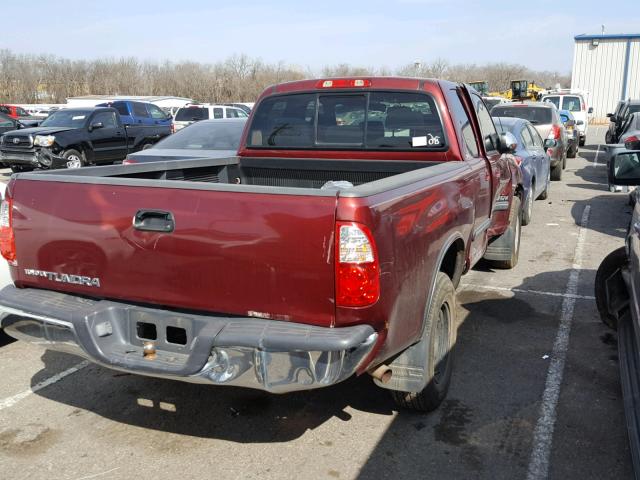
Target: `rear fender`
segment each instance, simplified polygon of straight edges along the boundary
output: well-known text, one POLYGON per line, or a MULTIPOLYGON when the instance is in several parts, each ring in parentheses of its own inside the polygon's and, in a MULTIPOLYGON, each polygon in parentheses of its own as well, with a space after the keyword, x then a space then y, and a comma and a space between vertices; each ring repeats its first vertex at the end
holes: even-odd
MULTIPOLYGON (((431 379, 427 375, 427 365, 429 342, 425 332, 430 331, 425 320, 432 303, 434 295, 437 275, 441 268, 446 254, 450 247, 458 240, 465 241, 459 232, 455 232, 447 240, 439 252, 435 270, 432 273, 432 277, 428 292, 428 296, 423 314, 422 330, 419 340, 395 357, 388 365, 393 373, 389 382, 383 383, 374 377, 374 382, 380 387, 392 390, 417 393, 423 390, 431 379)), ((467 243, 462 249, 466 251, 467 243)))

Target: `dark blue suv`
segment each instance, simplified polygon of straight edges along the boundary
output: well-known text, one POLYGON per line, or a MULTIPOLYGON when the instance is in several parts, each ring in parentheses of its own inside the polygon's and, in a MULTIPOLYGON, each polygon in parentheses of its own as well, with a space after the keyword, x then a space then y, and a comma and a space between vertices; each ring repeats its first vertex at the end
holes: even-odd
POLYGON ((98 106, 111 107, 116 109, 120 114, 123 124, 128 125, 163 125, 170 126, 172 123, 172 117, 154 104, 143 102, 127 100, 117 100, 119 101, 108 102, 97 105, 98 106))

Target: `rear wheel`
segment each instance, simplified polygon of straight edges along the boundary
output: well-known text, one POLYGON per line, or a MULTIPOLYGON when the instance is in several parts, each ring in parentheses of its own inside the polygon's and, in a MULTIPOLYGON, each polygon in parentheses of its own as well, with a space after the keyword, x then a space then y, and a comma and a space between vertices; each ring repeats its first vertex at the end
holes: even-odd
POLYGON ((562 176, 562 171, 563 167, 562 166, 562 161, 555 166, 551 168, 551 180, 557 181, 561 180, 562 176))
POLYGON ((574 145, 567 153, 567 157, 570 158, 575 158, 577 154, 578 149, 577 145, 574 145))
POLYGON ((579 141, 579 146, 584 146, 586 142, 586 135, 585 137, 581 137, 579 141))
POLYGON ((439 406, 446 396, 451 382, 453 358, 456 335, 456 299, 454 286, 450 278, 444 272, 438 272, 431 306, 425 317, 425 330, 421 341, 428 342, 428 356, 425 360, 426 373, 429 380, 425 388, 419 392, 412 392, 390 391, 394 401, 401 407, 413 410, 427 412, 434 410, 439 406))
POLYGON ((628 264, 628 260, 625 247, 620 247, 609 254, 605 257, 598 268, 595 279, 595 289, 596 305, 602 321, 608 326, 614 329, 617 329, 618 320, 617 316, 613 315, 610 307, 614 307, 614 311, 618 311, 624 304, 624 300, 629 297, 624 282, 621 275, 614 276, 619 270, 628 264), (607 282, 609 282, 610 291, 608 293, 607 282), (611 305, 616 302, 618 305, 611 305))

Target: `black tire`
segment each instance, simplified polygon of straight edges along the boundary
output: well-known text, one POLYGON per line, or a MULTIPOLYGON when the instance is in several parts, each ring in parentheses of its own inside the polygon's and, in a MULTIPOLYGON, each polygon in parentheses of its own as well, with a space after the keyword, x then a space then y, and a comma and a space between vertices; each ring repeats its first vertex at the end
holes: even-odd
POLYGON ((614 144, 613 139, 611 134, 608 130, 605 135, 605 143, 608 144, 614 144))
MULTIPOLYGON (((617 329, 617 317, 613 315, 609 312, 607 295, 605 283, 618 269, 628 264, 628 259, 625 247, 620 247, 607 255, 603 260, 598 268, 595 279, 595 292, 596 304, 601 320, 608 326, 613 329, 617 329)), ((626 289, 626 286, 622 285, 620 287, 626 289)))
POLYGON ((32 170, 32 169, 28 167, 24 167, 20 165, 11 165, 10 168, 13 173, 18 173, 26 171, 32 170))
POLYGON ((586 141, 586 137, 583 137, 579 139, 579 146, 585 146, 586 141))
POLYGON ((512 269, 517 265, 519 256, 521 229, 521 220, 522 216, 521 211, 521 203, 520 198, 514 196, 509 217, 509 226, 503 235, 511 235, 512 239, 510 246, 511 257, 507 260, 495 260, 490 262, 496 267, 503 269, 512 269))
POLYGON ((533 198, 535 186, 535 182, 530 185, 529 193, 523 209, 522 210, 522 214, 521 225, 524 226, 528 225, 531 222, 533 206, 533 198))
POLYGON ((403 408, 417 411, 428 412, 435 410, 445 398, 449 388, 452 374, 454 351, 456 340, 456 299, 454 286, 450 278, 444 272, 438 272, 434 291, 433 300, 425 318, 425 330, 422 341, 428 342, 428 357, 426 361, 427 376, 431 379, 423 390, 416 393, 412 392, 390 391, 392 396, 397 405, 403 408))
POLYGON ((77 150, 73 149, 68 149, 63 152, 62 157, 67 161, 66 168, 79 168, 85 166, 86 162, 83 154, 77 150), (70 166, 72 164, 78 166, 70 166))
POLYGON ((573 146, 567 153, 567 157, 570 158, 576 158, 578 150, 578 148, 577 146, 573 146))
POLYGON ((556 181, 558 181, 562 179, 562 162, 559 162, 555 167, 551 167, 551 180, 556 181))

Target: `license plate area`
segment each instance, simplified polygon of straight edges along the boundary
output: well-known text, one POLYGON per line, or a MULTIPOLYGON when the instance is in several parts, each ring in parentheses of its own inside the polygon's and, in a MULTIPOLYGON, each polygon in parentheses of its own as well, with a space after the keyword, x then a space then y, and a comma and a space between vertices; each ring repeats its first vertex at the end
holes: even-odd
POLYGON ((153 342, 158 350, 163 350, 177 352, 189 351, 189 345, 193 337, 193 325, 191 319, 180 316, 174 316, 170 314, 156 315, 150 313, 146 311, 134 310, 129 310, 128 327, 130 342, 133 345, 142 346, 147 342, 153 342))

